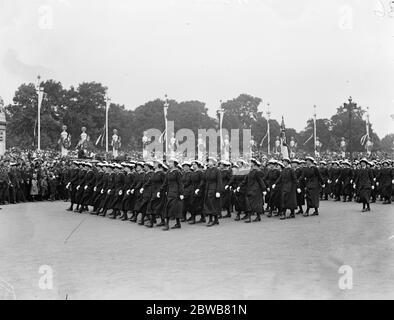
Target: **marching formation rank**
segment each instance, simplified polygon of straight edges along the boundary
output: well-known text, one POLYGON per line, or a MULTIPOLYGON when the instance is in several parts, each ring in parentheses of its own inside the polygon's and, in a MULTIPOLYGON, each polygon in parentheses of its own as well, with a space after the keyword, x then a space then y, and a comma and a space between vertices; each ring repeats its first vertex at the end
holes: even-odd
POLYGON ((226 159, 220 161, 210 156, 205 163, 195 160, 180 163, 174 157, 165 162, 157 160, 151 162, 133 161, 118 163, 91 161, 72 161, 67 164, 65 189, 71 201, 71 206, 66 210, 82 213, 90 210, 90 214, 133 222, 150 228, 161 227, 165 230, 169 230, 171 220, 176 220, 171 229, 179 229, 183 221, 191 224, 206 223, 210 227, 218 225, 221 218, 231 218, 235 212, 235 221, 243 221, 247 223, 261 221, 262 214, 268 217, 277 217, 281 220, 295 218, 297 214, 306 217, 319 215, 319 203, 326 200, 361 203, 363 212, 370 211, 370 203, 379 200, 386 204, 390 204, 393 198, 394 170, 392 161, 386 160, 380 162, 364 159, 351 162, 347 160, 326 162, 322 160, 318 163, 312 156, 302 160, 285 158, 280 161, 273 159, 251 159, 249 163, 241 159, 232 163, 226 159))

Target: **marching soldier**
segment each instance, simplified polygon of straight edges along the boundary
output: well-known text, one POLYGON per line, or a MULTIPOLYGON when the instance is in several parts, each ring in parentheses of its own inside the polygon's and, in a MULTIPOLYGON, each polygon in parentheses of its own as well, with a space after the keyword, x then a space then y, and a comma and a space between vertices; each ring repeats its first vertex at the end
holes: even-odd
POLYGON ((220 198, 222 190, 222 181, 221 174, 220 170, 216 167, 217 161, 214 157, 208 157, 208 167, 205 172, 205 176, 204 179, 205 183, 204 190, 205 188, 204 201, 204 205, 203 209, 204 215, 209 217, 208 228, 219 224, 218 218, 221 211, 221 200, 220 198))
POLYGON ((384 201, 383 204, 391 204, 392 189, 392 185, 394 182, 394 177, 392 168, 389 167, 389 163, 390 164, 388 160, 384 160, 382 163, 382 167, 377 177, 377 184, 380 188, 381 197, 382 197, 384 201))
POLYGON ((287 218, 295 218, 295 210, 297 207, 296 193, 297 187, 297 180, 296 175, 294 170, 291 166, 291 162, 289 158, 283 158, 283 164, 284 166, 279 177, 275 183, 272 187, 275 189, 277 185, 280 186, 280 207, 279 205, 280 211, 279 213, 281 221, 287 218), (290 211, 290 215, 286 217, 286 211, 288 208, 290 211))
POLYGON ((193 170, 190 177, 191 181, 191 190, 192 194, 191 205, 191 217, 190 224, 201 223, 206 223, 205 217, 203 213, 203 200, 204 190, 201 188, 204 188, 204 179, 203 164, 198 160, 192 161, 193 170), (197 214, 201 216, 199 221, 196 222, 196 218, 197 214))
POLYGON ((319 197, 320 191, 322 184, 322 179, 320 173, 318 169, 315 165, 315 159, 312 157, 307 157, 306 159, 307 167, 303 170, 303 174, 301 179, 305 179, 307 209, 303 216, 305 217, 309 216, 309 210, 314 207, 314 212, 310 215, 313 216, 318 215, 319 203, 319 197))
POLYGON ((246 189, 246 206, 247 218, 244 223, 250 223, 252 214, 255 213, 257 215, 253 222, 261 221, 261 215, 263 211, 264 203, 264 197, 266 193, 266 187, 263 180, 263 176, 261 171, 259 170, 261 163, 253 158, 250 160, 251 164, 251 169, 240 186, 237 188, 238 192, 243 185, 246 189))
POLYGON ((165 226, 165 220, 163 216, 163 212, 165 201, 165 197, 158 197, 158 192, 159 194, 161 188, 165 181, 166 174, 165 172, 168 168, 163 162, 159 160, 154 161, 155 170, 149 181, 150 186, 151 190, 151 197, 148 205, 146 214, 150 217, 150 220, 146 227, 151 228, 155 225, 157 218, 161 218, 161 222, 156 226, 165 226))
POLYGON ((220 167, 222 179, 222 183, 224 187, 221 198, 222 205, 222 209, 226 211, 228 213, 223 217, 226 218, 231 218, 232 204, 231 199, 232 201, 232 195, 230 182, 232 178, 232 173, 231 164, 230 162, 226 160, 222 160, 220 163, 220 167))
POLYGON ((188 221, 187 219, 187 213, 192 211, 192 205, 193 189, 191 177, 192 175, 191 166, 192 166, 191 162, 186 161, 182 163, 182 180, 184 192, 183 208, 183 212, 181 222, 190 221, 191 221, 191 217, 188 221))
POLYGON ((355 190, 357 188, 359 192, 359 199, 361 203, 362 201, 363 207, 362 212, 370 211, 370 206, 371 190, 374 189, 373 182, 373 175, 371 170, 367 167, 369 163, 367 159, 364 158, 360 161, 361 167, 355 179, 354 186, 355 190))
POLYGON ((157 198, 166 197, 166 201, 164 206, 163 215, 165 219, 165 225, 163 230, 168 231, 169 229, 169 222, 170 218, 176 218, 176 224, 170 228, 173 229, 177 229, 181 228, 181 221, 183 209, 184 191, 182 181, 181 173, 177 167, 178 162, 175 158, 171 158, 168 163, 169 165, 169 169, 166 175, 165 180, 160 190, 157 194, 157 198))

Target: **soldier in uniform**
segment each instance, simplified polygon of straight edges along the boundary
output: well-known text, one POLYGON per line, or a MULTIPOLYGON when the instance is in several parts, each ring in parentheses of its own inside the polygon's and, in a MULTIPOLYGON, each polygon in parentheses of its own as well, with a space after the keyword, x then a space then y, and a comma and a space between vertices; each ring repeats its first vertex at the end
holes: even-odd
POLYGON ((229 183, 233 191, 233 195, 232 199, 236 213, 235 221, 245 220, 249 216, 246 212, 246 188, 242 184, 245 178, 249 171, 247 164, 243 159, 239 159, 236 163, 233 164, 232 177, 229 183), (240 218, 242 213, 245 213, 244 217, 240 218))
POLYGON ((163 230, 168 231, 169 229, 169 222, 170 218, 176 218, 176 224, 170 228, 173 229, 177 229, 181 228, 181 221, 183 209, 184 192, 181 173, 177 167, 178 162, 175 158, 171 158, 168 163, 169 165, 169 169, 166 175, 165 180, 157 195, 158 199, 159 198, 166 196, 166 201, 164 207, 163 217, 165 218, 165 225, 163 230))
POLYGON ((380 188, 381 197, 382 197, 384 201, 383 204, 391 204, 392 189, 392 185, 394 182, 394 176, 392 168, 389 167, 390 163, 389 160, 384 160, 382 163, 382 167, 377 177, 377 184, 380 188))
POLYGON ((144 178, 145 174, 144 169, 143 171, 144 163, 142 162, 137 162, 135 171, 136 170, 134 179, 133 183, 130 187, 130 193, 133 197, 132 210, 131 208, 132 214, 131 218, 130 216, 130 221, 133 222, 137 222, 138 213, 137 211, 140 205, 140 200, 141 202, 142 195, 139 191, 142 186, 144 182, 144 178))
POLYGON ((161 160, 155 160, 154 163, 155 168, 154 172, 149 181, 149 183, 151 190, 151 198, 148 204, 146 215, 150 217, 150 220, 146 227, 151 228, 156 224, 157 218, 161 217, 161 222, 156 226, 165 226, 165 220, 163 216, 163 210, 165 202, 165 198, 157 196, 161 188, 164 183, 166 175, 166 172, 168 168, 161 160))
MULTIPOLYGON (((191 213, 193 209, 192 210, 193 189, 191 177, 192 175, 191 166, 192 166, 191 162, 185 160, 182 164, 182 181, 184 192, 183 208, 183 212, 181 222, 183 222, 187 221, 187 214, 189 212, 191 213)), ((191 221, 191 217, 190 219, 188 221, 191 221)))
POLYGON ((76 201, 76 194, 77 190, 76 189, 78 181, 79 175, 79 171, 78 167, 79 163, 78 161, 73 161, 70 171, 70 179, 67 183, 66 188, 70 193, 70 203, 71 201, 70 207, 66 210, 69 211, 73 211, 73 207, 76 201))
POLYGON ((329 178, 328 183, 330 183, 331 189, 332 194, 333 192, 334 201, 340 201, 341 191, 341 183, 339 179, 339 178, 341 174, 341 167, 340 169, 339 164, 337 161, 333 161, 332 164, 331 170, 329 172, 329 178))
POLYGON ((352 190, 353 182, 353 173, 350 162, 347 160, 343 160, 342 163, 343 167, 339 177, 337 181, 341 183, 342 187, 343 202, 352 201, 353 189, 352 190))
POLYGON ((203 213, 203 201, 204 189, 200 189, 204 187, 204 179, 203 164, 198 160, 192 161, 193 170, 190 177, 191 181, 191 190, 192 194, 191 205, 191 217, 190 224, 201 223, 206 223, 205 217, 203 213), (196 221, 197 214, 201 216, 199 221, 196 221))
POLYGON ((370 205, 371 189, 374 189, 373 182, 373 175, 371 170, 367 167, 369 163, 367 159, 364 158, 360 161, 361 167, 355 179, 354 184, 354 190, 356 187, 359 192, 359 199, 361 203, 362 201, 363 207, 362 212, 370 211, 370 205))
POLYGON ((297 181, 297 192, 296 194, 297 206, 299 210, 295 213, 298 214, 304 214, 303 207, 305 204, 305 179, 301 178, 303 174, 303 167, 301 166, 302 162, 296 159, 292 159, 292 165, 294 165, 295 172, 297 181))
POLYGON ((310 215, 314 216, 319 214, 318 210, 319 208, 319 198, 320 190, 322 186, 322 179, 319 171, 315 164, 315 159, 312 157, 307 157, 306 159, 307 167, 303 169, 303 174, 301 179, 305 179, 307 208, 303 216, 305 217, 309 216, 309 210, 314 207, 314 212, 310 215))
POLYGON ((261 221, 261 214, 263 213, 264 201, 264 197, 266 193, 266 187, 264 183, 262 173, 259 169, 261 163, 253 158, 250 160, 251 164, 251 169, 240 186, 236 189, 239 191, 241 187, 245 187, 246 191, 246 208, 247 218, 244 223, 250 223, 252 214, 256 212, 256 217, 253 222, 261 221))
POLYGON ((123 196, 125 180, 126 176, 125 175, 122 171, 123 168, 122 165, 117 163, 116 165, 115 163, 115 175, 114 190, 113 195, 111 201, 110 207, 113 211, 110 213, 108 217, 112 219, 116 219, 116 217, 121 215, 120 213, 122 209, 123 196))
POLYGON ((105 179, 104 178, 104 173, 105 175, 104 166, 106 165, 100 162, 96 165, 97 170, 95 174, 95 184, 94 184, 90 200, 90 204, 93 208, 91 212, 89 212, 93 215, 97 215, 98 207, 100 199, 101 194, 101 190, 103 187, 105 179))
POLYGON ((323 200, 328 200, 328 196, 330 192, 329 187, 328 181, 329 179, 329 174, 326 161, 322 160, 319 164, 319 171, 322 178, 323 183, 325 186, 326 187, 322 188, 320 195, 320 199, 323 200))
POLYGON ((152 189, 151 182, 150 180, 154 173, 154 164, 151 162, 145 162, 144 167, 145 174, 144 175, 141 188, 134 191, 140 193, 141 196, 136 204, 135 211, 136 209, 137 217, 139 213, 140 215, 141 213, 141 218, 139 223, 138 224, 143 226, 147 217, 147 208, 152 196, 152 189))
POLYGON ((220 170, 216 167, 217 161, 214 157, 210 157, 207 159, 208 163, 208 167, 205 172, 204 180, 205 184, 204 189, 205 190, 203 211, 205 216, 209 216, 209 221, 207 226, 211 227, 219 224, 218 217, 221 212, 221 200, 220 198, 222 190, 222 181, 221 174, 220 170))
POLYGON ((6 165, 7 161, 1 161, 0 164, 0 204, 4 205, 5 204, 9 202, 9 186, 8 188, 9 183, 8 168, 6 165))
POLYGON ((135 164, 134 162, 130 162, 125 165, 127 165, 126 169, 125 186, 125 191, 122 205, 124 214, 121 218, 121 220, 125 220, 129 219, 127 214, 129 211, 133 211, 134 206, 133 201, 134 197, 131 193, 131 187, 133 184, 136 174, 134 170, 135 164))
POLYGON ((228 213, 223 217, 226 218, 231 218, 232 204, 231 199, 232 201, 232 195, 231 186, 230 182, 232 178, 232 173, 231 164, 230 162, 226 160, 222 160, 220 163, 220 167, 222 179, 222 183, 224 187, 221 197, 222 209, 226 211, 228 213))
POLYGON ((288 218, 295 218, 295 210, 297 207, 296 193, 297 189, 297 180, 296 175, 294 170, 291 166, 291 162, 289 158, 283 158, 282 162, 284 166, 279 177, 275 183, 272 187, 275 189, 277 185, 280 186, 280 211, 279 215, 281 220, 288 218), (286 216, 287 209, 291 210, 290 211, 290 215, 286 216))
POLYGON ((94 169, 93 171, 93 165, 90 163, 86 163, 86 174, 85 178, 81 187, 83 187, 83 190, 80 202, 79 214, 85 211, 88 211, 88 206, 91 202, 91 198, 93 193, 93 189, 95 185, 96 177, 96 173, 94 169))

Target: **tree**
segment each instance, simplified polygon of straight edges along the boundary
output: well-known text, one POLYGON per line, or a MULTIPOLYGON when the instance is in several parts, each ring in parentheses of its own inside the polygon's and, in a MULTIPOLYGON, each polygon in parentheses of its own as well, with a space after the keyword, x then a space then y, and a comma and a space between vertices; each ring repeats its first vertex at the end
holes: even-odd
MULTIPOLYGON (((316 119, 316 128, 317 136, 322 144, 322 151, 331 150, 335 149, 335 140, 331 140, 331 133, 330 128, 331 124, 329 119, 316 119)), ((300 138, 299 147, 304 150, 310 152, 314 152, 314 138, 310 139, 304 146, 304 144, 314 133, 314 123, 313 119, 308 119, 306 128, 300 134, 300 138)))
POLYGON ((222 103, 222 107, 225 112, 223 122, 223 127, 229 130, 233 129, 246 128, 250 129, 255 122, 256 122, 258 118, 261 118, 261 113, 258 112, 258 106, 263 99, 246 94, 241 94, 236 98, 222 103))
MULTIPOLYGON (((350 143, 349 140, 349 112, 343 107, 345 106, 341 106, 337 109, 337 113, 331 117, 332 133, 335 140, 335 149, 339 149, 340 140, 343 136, 346 140, 348 145, 347 149, 350 149, 354 152, 362 152, 365 150, 363 145, 361 145, 360 141, 362 136, 366 134, 366 125, 363 116, 365 112, 360 106, 356 106, 356 108, 352 111, 351 122, 351 130, 352 134, 350 143)), ((373 131, 372 124, 370 127, 370 136, 375 144, 379 145, 380 141, 378 136, 373 131)))
POLYGON ((390 153, 393 153, 394 151, 394 133, 391 133, 382 138, 381 143, 381 147, 382 151, 390 153))
POLYGON ((13 99, 13 103, 7 106, 5 110, 7 122, 7 147, 17 146, 21 148, 31 148, 34 144, 34 142, 37 114, 37 96, 34 84, 30 83, 31 84, 22 84, 17 90, 13 99))

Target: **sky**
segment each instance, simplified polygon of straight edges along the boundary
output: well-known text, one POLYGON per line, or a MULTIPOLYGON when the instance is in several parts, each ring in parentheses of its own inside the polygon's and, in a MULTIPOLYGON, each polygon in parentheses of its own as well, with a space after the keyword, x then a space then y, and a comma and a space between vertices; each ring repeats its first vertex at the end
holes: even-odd
POLYGON ((350 97, 363 108, 369 107, 371 124, 380 137, 394 132, 394 57, 394 5, 391 13, 390 0, 162 0, 0 0, 0 95, 6 104, 10 103, 18 85, 35 81, 39 73, 43 80, 52 79, 59 81, 67 88, 85 81, 97 81, 108 87, 108 94, 115 103, 123 104, 128 109, 134 109, 148 101, 167 96, 178 101, 197 100, 205 102, 210 115, 214 115, 220 100, 232 99, 245 92, 263 99, 260 109, 265 112, 269 103, 272 117, 278 119, 283 115, 287 126, 302 130, 313 113, 313 105, 317 106, 317 118, 328 118, 350 97))

